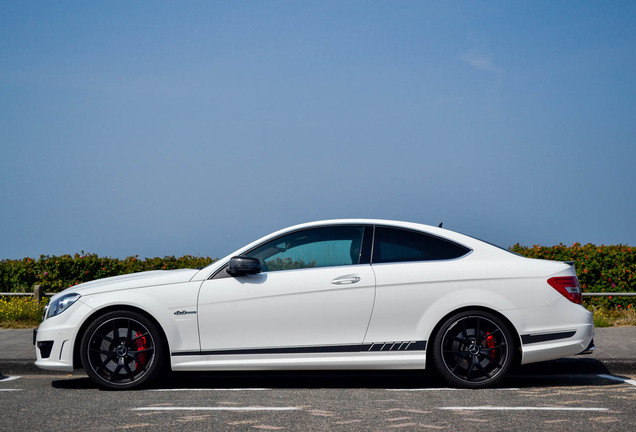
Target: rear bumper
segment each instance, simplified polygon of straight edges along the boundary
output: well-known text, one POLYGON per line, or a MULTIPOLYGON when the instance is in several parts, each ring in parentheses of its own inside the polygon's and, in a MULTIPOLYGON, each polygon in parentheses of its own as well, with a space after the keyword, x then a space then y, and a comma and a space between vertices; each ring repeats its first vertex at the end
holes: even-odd
POLYGON ((536 343, 522 344, 522 364, 532 363, 552 360, 584 353, 590 353, 594 346, 593 343, 594 330, 593 322, 563 331, 555 334, 567 335, 568 333, 573 335, 568 337, 553 339, 536 343))

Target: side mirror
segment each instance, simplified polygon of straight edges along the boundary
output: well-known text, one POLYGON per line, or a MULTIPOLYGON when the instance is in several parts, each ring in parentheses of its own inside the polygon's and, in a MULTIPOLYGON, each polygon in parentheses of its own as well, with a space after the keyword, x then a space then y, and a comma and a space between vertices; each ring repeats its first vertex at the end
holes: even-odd
POLYGON ((252 275, 257 274, 261 272, 261 267, 259 259, 242 256, 236 256, 231 258, 227 269, 227 273, 234 277, 248 275, 252 275))

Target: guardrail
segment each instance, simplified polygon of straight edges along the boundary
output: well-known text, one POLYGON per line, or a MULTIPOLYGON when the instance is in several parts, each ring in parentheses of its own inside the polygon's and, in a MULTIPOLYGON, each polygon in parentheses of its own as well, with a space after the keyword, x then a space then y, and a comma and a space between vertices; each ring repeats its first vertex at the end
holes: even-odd
POLYGON ((44 293, 43 288, 39 285, 34 285, 33 292, 31 293, 18 293, 4 292, 0 292, 0 297, 35 297, 39 302, 45 297, 51 297, 57 293, 44 293))
MULTIPOLYGON (((22 293, 0 292, 0 297, 6 296, 9 297, 16 296, 34 297, 41 301, 45 297, 50 297, 57 293, 44 293, 42 287, 39 285, 34 285, 34 293, 22 293)), ((582 293, 582 297, 636 297, 636 292, 613 292, 607 293, 586 292, 582 293)))

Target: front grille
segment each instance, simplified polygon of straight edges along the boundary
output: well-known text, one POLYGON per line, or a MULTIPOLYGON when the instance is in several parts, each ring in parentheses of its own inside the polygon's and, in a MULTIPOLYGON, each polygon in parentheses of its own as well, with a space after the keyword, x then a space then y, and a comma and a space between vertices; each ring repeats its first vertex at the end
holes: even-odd
POLYGON ((41 342, 37 342, 37 346, 40 351, 41 358, 45 359, 50 357, 54 341, 39 341, 41 342))

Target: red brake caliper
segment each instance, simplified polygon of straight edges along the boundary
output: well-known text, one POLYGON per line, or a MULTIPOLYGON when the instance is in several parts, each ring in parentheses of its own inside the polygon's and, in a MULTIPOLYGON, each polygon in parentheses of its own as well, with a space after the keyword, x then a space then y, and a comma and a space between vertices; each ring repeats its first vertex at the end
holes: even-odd
POLYGON ((491 349, 490 351, 490 355, 493 359, 497 358, 495 356, 495 348, 494 350, 495 345, 495 341, 494 337, 490 334, 486 337, 485 341, 487 347, 491 349))
MULTIPOLYGON (((138 332, 135 332, 136 341, 136 346, 138 351, 144 350, 146 347, 147 342, 146 341, 146 337, 138 337, 142 334, 138 332)), ((137 362, 141 364, 143 366, 145 366, 147 359, 147 354, 145 353, 140 353, 142 354, 137 355, 137 362)))

